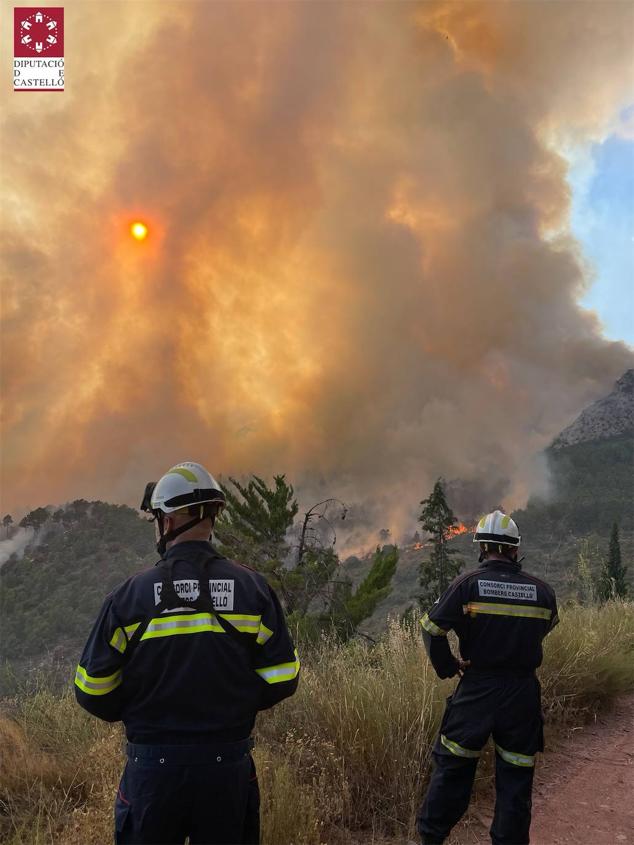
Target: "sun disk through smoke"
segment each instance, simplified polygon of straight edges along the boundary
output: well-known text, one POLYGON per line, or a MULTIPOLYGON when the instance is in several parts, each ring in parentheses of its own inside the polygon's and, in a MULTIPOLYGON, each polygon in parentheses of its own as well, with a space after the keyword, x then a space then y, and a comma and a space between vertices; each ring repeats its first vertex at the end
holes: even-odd
POLYGON ((143 240, 147 237, 148 233, 148 228, 144 223, 140 222, 133 222, 130 227, 130 231, 133 238, 139 241, 143 240))

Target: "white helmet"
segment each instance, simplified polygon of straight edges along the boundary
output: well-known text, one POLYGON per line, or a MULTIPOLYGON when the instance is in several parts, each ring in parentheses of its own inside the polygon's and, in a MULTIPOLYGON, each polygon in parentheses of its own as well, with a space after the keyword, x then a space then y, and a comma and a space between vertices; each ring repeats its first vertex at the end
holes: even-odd
POLYGON ((213 520, 224 509, 226 502, 225 495, 209 472, 200 463, 184 462, 174 466, 156 482, 149 482, 146 486, 140 509, 152 513, 157 522, 160 534, 156 550, 163 556, 169 543, 189 529, 209 518, 213 520), (199 513, 186 523, 165 534, 164 527, 164 515, 187 509, 200 504, 199 513), (217 504, 217 509, 210 509, 204 505, 217 504))
POLYGON ((192 505, 207 503, 216 503, 220 505, 220 510, 226 505, 225 495, 213 477, 202 465, 192 462, 184 462, 176 465, 161 477, 152 490, 150 501, 150 510, 155 511, 160 510, 167 514, 192 505))
POLYGON ((521 539, 517 525, 512 518, 497 510, 481 518, 477 526, 473 541, 475 543, 490 543, 515 547, 520 545, 521 539))

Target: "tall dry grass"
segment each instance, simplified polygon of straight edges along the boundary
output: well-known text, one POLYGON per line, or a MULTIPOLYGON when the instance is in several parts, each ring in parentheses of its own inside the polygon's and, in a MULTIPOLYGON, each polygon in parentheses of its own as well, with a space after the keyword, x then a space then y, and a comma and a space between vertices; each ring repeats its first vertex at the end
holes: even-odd
POLYGON ((634 603, 617 600, 599 606, 586 607, 571 603, 560 612, 561 622, 545 641, 544 662, 539 674, 542 684, 543 704, 547 719, 556 724, 566 724, 573 720, 579 722, 582 718, 595 712, 621 692, 634 688, 634 603))
MULTIPOLYGON (((256 757, 263 798, 263 840, 266 845, 314 845, 350 842, 362 831, 365 842, 384 835, 403 839, 412 833, 413 813, 420 796, 432 742, 446 697, 455 682, 438 682, 430 668, 417 633, 393 624, 376 648, 359 642, 343 645, 326 638, 305 660, 298 694, 258 719, 256 757)), ((0 841, 15 845, 30 845, 53 842, 63 845, 98 845, 111 840, 113 798, 123 761, 123 740, 120 728, 93 720, 77 708, 71 690, 61 696, 42 690, 6 703, 0 725, 0 841)), ((634 605, 616 601, 599 609, 570 606, 562 611, 562 623, 546 640, 544 667, 540 670, 546 711, 552 727, 579 721, 620 693, 634 687, 634 605)))

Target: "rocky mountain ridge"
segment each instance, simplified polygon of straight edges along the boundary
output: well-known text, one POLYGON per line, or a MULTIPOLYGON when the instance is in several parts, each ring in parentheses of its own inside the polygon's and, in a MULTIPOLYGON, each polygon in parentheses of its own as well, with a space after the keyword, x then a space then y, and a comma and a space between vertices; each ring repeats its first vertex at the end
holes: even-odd
POLYGON ((613 390, 609 395, 598 400, 582 411, 575 421, 561 432, 552 443, 552 448, 556 450, 590 441, 604 440, 634 431, 634 369, 629 369, 618 379, 613 390))

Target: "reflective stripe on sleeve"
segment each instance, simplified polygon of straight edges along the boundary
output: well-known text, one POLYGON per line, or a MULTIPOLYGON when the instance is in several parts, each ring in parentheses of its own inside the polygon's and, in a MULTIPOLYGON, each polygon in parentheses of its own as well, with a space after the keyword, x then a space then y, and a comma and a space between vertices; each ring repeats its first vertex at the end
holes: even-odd
POLYGON ((478 758, 480 755, 480 751, 476 751, 465 748, 453 741, 447 738, 445 735, 441 734, 440 739, 443 746, 456 756, 468 758, 478 758))
POLYGON ((122 629, 120 627, 116 629, 110 641, 111 646, 121 653, 124 653, 127 647, 128 640, 136 630, 140 623, 137 622, 122 629))
POLYGON ((121 684, 121 670, 118 670, 110 676, 102 677, 96 677, 90 676, 82 666, 78 665, 76 670, 75 683, 77 687, 85 693, 91 695, 104 695, 112 691, 121 684))
POLYGON ((496 743, 495 746, 497 752, 505 761, 514 765, 524 767, 534 767, 535 761, 535 755, 524 755, 513 752, 510 752, 503 749, 496 743))
POLYGON ((547 608, 524 605, 515 605, 495 603, 471 602, 463 606, 464 613, 473 616, 480 614, 540 619, 547 620, 551 620, 552 610, 547 608))
POLYGON ((429 617, 427 612, 420 621, 420 623, 424 630, 425 630, 433 636, 447 636, 447 631, 446 631, 435 624, 429 617))
POLYGON ((259 629, 257 637, 257 643, 260 645, 264 645, 273 634, 273 631, 261 622, 260 623, 259 629))
POLYGON ((282 682, 292 680, 298 675, 300 667, 300 663, 297 651, 295 650, 295 661, 275 665, 263 668, 256 668, 255 672, 268 683, 273 684, 282 682))

